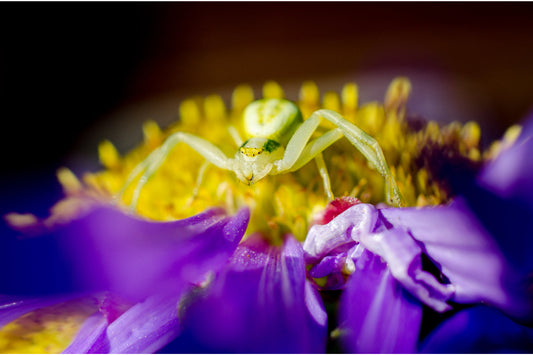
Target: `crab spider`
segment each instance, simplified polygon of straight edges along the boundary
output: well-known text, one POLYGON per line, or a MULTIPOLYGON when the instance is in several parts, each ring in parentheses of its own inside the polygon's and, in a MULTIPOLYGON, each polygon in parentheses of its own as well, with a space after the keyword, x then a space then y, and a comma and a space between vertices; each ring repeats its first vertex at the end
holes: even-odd
MULTIPOLYGON (((217 147, 208 141, 189 133, 177 132, 169 136, 164 143, 133 169, 119 195, 119 197, 138 175, 142 173, 133 193, 130 207, 135 208, 140 192, 148 180, 158 169, 173 148, 180 142, 187 144, 204 157, 206 161, 221 169, 233 171, 239 180, 248 185, 255 183, 268 175, 274 175, 292 172, 298 170, 314 158, 323 181, 324 188, 330 200, 334 198, 330 185, 329 177, 321 152, 344 136, 363 154, 385 179, 386 198, 389 203, 400 207, 403 203, 403 199, 391 174, 382 151, 376 140, 332 110, 323 109, 315 111, 305 122, 298 107, 290 101, 282 99, 262 99, 253 102, 246 107, 243 116, 245 133, 250 138, 243 143, 235 129, 229 131, 240 147, 233 158, 229 158, 217 147), (311 137, 323 118, 337 126, 310 142, 311 137)), ((207 165, 203 164, 198 181, 200 181, 207 165)))

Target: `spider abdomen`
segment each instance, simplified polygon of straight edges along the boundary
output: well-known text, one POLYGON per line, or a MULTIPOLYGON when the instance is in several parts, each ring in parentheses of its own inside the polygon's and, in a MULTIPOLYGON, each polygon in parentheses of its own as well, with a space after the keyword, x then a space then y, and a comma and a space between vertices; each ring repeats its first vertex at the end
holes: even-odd
POLYGON ((303 121, 301 113, 297 106, 290 101, 282 99, 262 99, 253 102, 247 106, 244 112, 244 129, 246 134, 250 137, 263 137, 282 144, 286 144, 296 129, 303 121))

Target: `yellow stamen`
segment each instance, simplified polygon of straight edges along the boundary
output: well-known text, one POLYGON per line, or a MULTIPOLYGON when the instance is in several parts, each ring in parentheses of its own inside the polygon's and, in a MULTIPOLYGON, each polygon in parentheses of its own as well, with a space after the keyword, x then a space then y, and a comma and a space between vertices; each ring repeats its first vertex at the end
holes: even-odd
MULTIPOLYGON (((74 194, 82 189, 82 184, 71 170, 62 166, 56 173, 58 180, 62 186, 65 194, 74 194)), ((120 159, 117 155, 116 157, 115 165, 118 165, 118 160, 120 159)))
POLYGON ((342 101, 345 112, 354 111, 357 109, 358 103, 358 86, 354 83, 346 83, 342 90, 342 101))
POLYGON ((243 111, 246 106, 254 100, 254 95, 253 91, 251 87, 247 85, 241 85, 236 87, 232 95, 232 108, 235 110, 240 112, 243 111))
POLYGON ((394 110, 401 110, 405 105, 410 94, 411 90, 411 84, 408 78, 400 77, 393 80, 388 89, 385 98, 385 107, 387 111, 394 110))
POLYGON ((162 137, 162 133, 160 128, 156 122, 152 120, 149 120, 143 124, 143 134, 145 142, 150 146, 155 147, 161 144, 162 137))
POLYGON ((180 117, 181 121, 184 125, 191 126, 198 125, 200 121, 201 114, 198 105, 193 99, 189 99, 182 102, 179 109, 180 117))
POLYGON ((512 125, 512 126, 508 128, 504 134, 504 140, 508 145, 512 145, 516 140, 519 136, 522 130, 522 126, 520 125, 512 125))
POLYGON ((302 84, 299 95, 300 104, 300 108, 305 118, 306 118, 315 110, 319 107, 320 103, 320 95, 318 87, 313 81, 307 81, 302 84))
POLYGON ((120 156, 118 152, 114 146, 110 141, 106 140, 99 144, 98 149, 100 161, 105 168, 111 169, 115 168, 119 165, 120 161, 120 156))
POLYGON ((341 106, 339 97, 337 93, 335 92, 329 91, 331 92, 327 92, 324 94, 323 103, 323 107, 337 112, 341 112, 341 106))
POLYGON ((269 81, 264 84, 263 89, 263 97, 266 98, 274 98, 281 99, 285 97, 284 92, 281 86, 277 83, 273 81, 269 81))
POLYGON ((204 101, 204 110, 206 117, 208 121, 220 121, 225 119, 226 113, 226 108, 224 103, 222 99, 219 95, 211 95, 206 97, 204 101))

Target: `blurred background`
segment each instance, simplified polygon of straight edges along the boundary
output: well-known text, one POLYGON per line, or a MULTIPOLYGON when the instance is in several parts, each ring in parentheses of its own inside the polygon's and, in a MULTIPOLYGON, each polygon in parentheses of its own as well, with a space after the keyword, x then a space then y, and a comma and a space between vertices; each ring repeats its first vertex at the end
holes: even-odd
POLYGON ((0 95, 1 113, 0 214, 16 210, 46 216, 48 209, 62 194, 54 172, 61 166, 67 166, 80 176, 84 171, 98 169, 97 143, 109 138, 123 154, 142 138, 141 123, 151 118, 165 126, 178 118, 179 102, 189 96, 219 93, 228 101, 233 87, 242 83, 252 84, 259 94, 262 83, 273 79, 283 84, 289 97, 295 100, 302 80, 317 81, 322 91, 340 90, 344 82, 355 81, 359 84, 361 101, 382 100, 388 83, 397 75, 408 75, 414 84, 409 109, 417 115, 442 122, 474 120, 482 122, 485 142, 499 137, 508 125, 520 121, 532 107, 533 49, 533 3, 346 3, 97 3, 0 3, 0 95))

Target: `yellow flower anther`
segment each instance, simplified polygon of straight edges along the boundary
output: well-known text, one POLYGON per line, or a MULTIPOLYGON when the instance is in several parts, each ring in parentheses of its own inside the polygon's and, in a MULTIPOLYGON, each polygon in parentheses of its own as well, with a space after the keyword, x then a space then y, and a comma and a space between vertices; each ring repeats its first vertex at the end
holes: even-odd
POLYGON ((504 134, 504 141, 507 146, 509 146, 513 144, 519 136, 522 130, 522 126, 520 125, 513 125, 507 129, 504 134))
POLYGON ((426 134, 428 137, 430 139, 435 141, 439 139, 438 138, 440 134, 440 130, 438 125, 435 121, 431 121, 427 123, 426 128, 426 134))
POLYGON ((420 191, 425 191, 427 190, 428 182, 428 174, 426 169, 422 168, 417 173, 416 179, 418 186, 417 186, 420 191))
POLYGON ((302 105, 307 105, 314 106, 319 104, 320 96, 319 90, 317 85, 312 81, 307 81, 302 84, 299 95, 300 100, 302 105))
POLYGON ((354 83, 348 83, 343 86, 341 96, 342 94, 342 99, 343 107, 345 111, 354 111, 357 109, 358 105, 358 86, 354 83))
POLYGON ((462 139, 466 144, 469 147, 476 147, 479 145, 481 133, 481 130, 479 126, 476 122, 470 121, 471 122, 467 122, 462 128, 461 131, 462 139))
POLYGON ((355 123, 362 126, 365 131, 369 134, 373 136, 379 131, 380 131, 383 125, 385 119, 385 115, 383 107, 377 103, 370 103, 362 106, 358 111, 357 118, 355 123))
MULTIPOLYGON (((82 189, 82 184, 73 172, 67 168, 63 167, 58 169, 56 173, 58 180, 62 186, 64 193, 68 195, 78 192, 82 189)), ((117 161, 119 159, 117 156, 117 161)))
POLYGON ((3 216, 6 222, 12 227, 16 229, 25 229, 32 226, 38 225, 39 219, 34 215, 29 213, 21 214, 12 212, 7 214, 3 216))
POLYGON ((98 148, 99 156, 100 161, 105 168, 111 169, 116 168, 120 163, 120 155, 114 146, 109 140, 105 140, 99 144, 98 148))
POLYGON ((285 96, 284 92, 282 88, 277 82, 273 81, 267 81, 263 86, 263 97, 266 98, 276 98, 281 99, 285 97, 285 96))
POLYGON ((232 94, 232 106, 233 110, 240 111, 244 110, 245 107, 254 100, 254 94, 252 88, 248 85, 240 85, 235 88, 232 94))
POLYGON ((160 144, 161 142, 162 137, 162 133, 160 128, 156 122, 152 120, 149 120, 144 123, 142 127, 143 132, 144 140, 148 145, 152 146, 156 146, 160 144))
POLYGON ((226 116, 226 109, 223 99, 218 95, 210 95, 205 98, 204 103, 204 110, 206 117, 208 121, 223 121, 226 116))
POLYGON ((195 100, 191 99, 187 99, 180 104, 179 112, 182 123, 189 126, 195 125, 199 123, 201 115, 200 110, 195 100))
POLYGON ((392 110, 401 110, 405 105, 410 94, 411 90, 411 85, 410 81, 406 78, 402 77, 398 77, 393 80, 389 86, 385 98, 385 108, 387 111, 392 110))
POLYGON ((332 91, 331 91, 324 93, 323 103, 323 107, 340 113, 341 109, 340 99, 337 93, 332 91))

